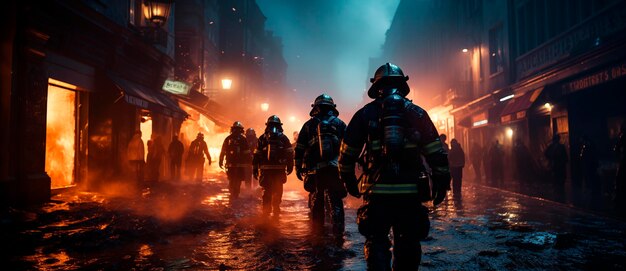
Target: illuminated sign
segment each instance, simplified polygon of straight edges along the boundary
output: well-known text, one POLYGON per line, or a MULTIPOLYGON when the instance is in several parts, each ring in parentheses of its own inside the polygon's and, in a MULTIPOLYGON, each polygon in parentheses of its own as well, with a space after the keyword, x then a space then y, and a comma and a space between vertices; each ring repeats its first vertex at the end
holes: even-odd
POLYGON ((175 94, 180 95, 189 95, 190 85, 184 82, 171 80, 167 79, 169 80, 166 80, 162 88, 164 91, 175 94))
POLYGON ((563 84, 562 88, 564 93, 570 93, 578 91, 583 89, 592 87, 606 82, 626 76, 626 62, 621 63, 616 65, 611 66, 600 71, 594 73, 572 81, 563 84))
POLYGON ((500 103, 501 102, 514 98, 514 94, 510 94, 512 95, 509 95, 499 99, 500 103))
POLYGON ((487 124, 488 122, 489 121, 485 119, 483 120, 477 121, 473 123, 473 127, 475 127, 487 124))

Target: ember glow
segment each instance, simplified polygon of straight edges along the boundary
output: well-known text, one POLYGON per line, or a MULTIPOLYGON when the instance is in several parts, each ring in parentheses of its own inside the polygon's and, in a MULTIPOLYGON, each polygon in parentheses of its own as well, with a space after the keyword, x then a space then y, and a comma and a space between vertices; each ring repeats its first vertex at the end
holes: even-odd
POLYGON ((59 188, 74 185, 75 148, 76 114, 76 92, 52 85, 48 85, 47 115, 46 136, 46 150, 45 169, 51 180, 51 184, 52 188, 59 188))
POLYGON ((144 151, 145 149, 144 156, 144 160, 147 160, 147 156, 148 152, 147 153, 148 148, 147 144, 150 139, 151 139, 152 135, 152 121, 151 119, 147 119, 147 120, 140 123, 141 138, 144 144, 144 151))
MULTIPOLYGON (((227 132, 223 132, 210 120, 196 111, 188 107, 184 107, 186 112, 191 113, 191 117, 182 123, 179 137, 184 146, 186 152, 188 149, 190 144, 196 137, 199 132, 204 134, 204 139, 209 149, 209 152, 212 158, 213 162, 217 161, 224 139, 230 134, 227 132)), ((205 164, 205 170, 210 170, 214 167, 208 167, 205 164)))

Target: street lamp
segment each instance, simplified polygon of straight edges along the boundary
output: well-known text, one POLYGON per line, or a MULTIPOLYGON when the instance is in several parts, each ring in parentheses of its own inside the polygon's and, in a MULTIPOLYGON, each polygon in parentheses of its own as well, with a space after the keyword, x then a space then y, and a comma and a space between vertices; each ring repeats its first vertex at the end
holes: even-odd
POLYGON ((233 83, 232 79, 227 78, 223 78, 222 80, 221 78, 221 89, 219 88, 202 88, 202 92, 206 95, 210 97, 211 96, 213 96, 213 94, 221 90, 230 90, 232 87, 232 83, 233 83))
POLYGON ((173 0, 144 0, 143 6, 143 10, 146 20, 150 22, 156 26, 159 27, 163 26, 166 22, 169 16, 171 7, 173 0))
POLYGON ((228 78, 225 78, 221 80, 222 85, 222 89, 227 90, 231 89, 232 85, 232 80, 228 78))
POLYGON ((269 103, 262 103, 260 106, 262 111, 266 112, 267 111, 269 110, 269 103))
POLYGON ((554 127, 552 117, 552 110, 554 106, 550 103, 545 103, 544 106, 548 112, 550 132, 551 137, 553 137, 555 133, 554 131, 554 127))

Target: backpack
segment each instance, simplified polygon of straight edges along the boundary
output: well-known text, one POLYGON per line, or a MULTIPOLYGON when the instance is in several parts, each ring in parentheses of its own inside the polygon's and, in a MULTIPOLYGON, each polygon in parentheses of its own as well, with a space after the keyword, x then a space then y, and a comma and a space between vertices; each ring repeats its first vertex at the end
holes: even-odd
POLYGON ((190 147, 189 154, 193 157, 197 157, 202 155, 202 149, 199 141, 193 141, 190 147))
POLYGON ((227 143, 228 145, 228 151, 226 154, 228 162, 229 161, 241 160, 243 159, 242 155, 243 155, 245 150, 249 149, 248 144, 248 143, 245 137, 241 136, 234 136, 229 139, 227 143))
POLYGON ((323 161, 331 161, 337 159, 339 153, 340 141, 337 135, 338 131, 336 125, 332 125, 336 117, 331 115, 329 119, 321 119, 318 123, 316 131, 317 140, 316 141, 319 152, 319 158, 323 161))
POLYGON ((265 152, 265 157, 269 162, 274 163, 281 163, 285 157, 284 152, 285 147, 281 141, 281 137, 282 133, 267 133, 266 136, 267 142, 267 146, 268 147, 264 148, 265 152))
POLYGON ((401 159, 402 152, 404 148, 407 123, 404 117, 406 102, 405 98, 398 94, 393 94, 384 98, 381 105, 381 113, 379 119, 379 127, 381 127, 382 133, 382 155, 392 160, 401 159))

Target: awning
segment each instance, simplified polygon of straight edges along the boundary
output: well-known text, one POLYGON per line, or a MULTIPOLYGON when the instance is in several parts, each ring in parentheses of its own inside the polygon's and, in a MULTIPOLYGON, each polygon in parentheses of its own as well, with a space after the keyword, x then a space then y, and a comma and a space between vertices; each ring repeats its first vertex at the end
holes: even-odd
POLYGON ((488 107, 460 119, 457 125, 469 128, 477 128, 489 126, 493 126, 499 124, 499 117, 504 107, 504 103, 496 103, 488 107))
POLYGON ((231 128, 229 123, 233 123, 229 119, 229 118, 219 113, 220 112, 226 112, 227 110, 223 108, 217 103, 209 99, 204 95, 196 91, 191 90, 187 96, 176 95, 179 101, 197 111, 201 114, 205 116, 215 123, 216 125, 226 129, 231 128))
POLYGON ((526 117, 526 112, 532 105, 537 99, 543 90, 543 86, 533 91, 529 91, 523 94, 522 96, 511 99, 506 105, 501 114, 500 120, 502 123, 506 123, 522 119, 526 117))
POLYGON ((168 116, 183 119, 189 115, 179 107, 178 103, 159 91, 152 90, 139 84, 133 83, 114 75, 109 74, 108 76, 123 94, 124 100, 128 103, 135 106, 168 116))

